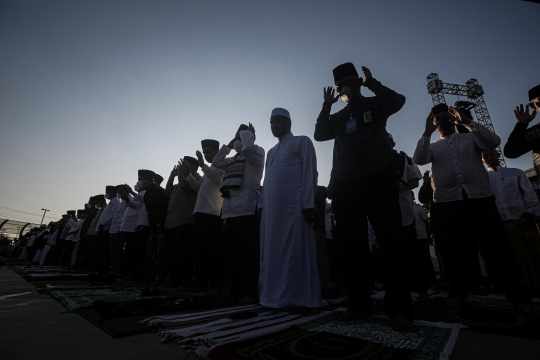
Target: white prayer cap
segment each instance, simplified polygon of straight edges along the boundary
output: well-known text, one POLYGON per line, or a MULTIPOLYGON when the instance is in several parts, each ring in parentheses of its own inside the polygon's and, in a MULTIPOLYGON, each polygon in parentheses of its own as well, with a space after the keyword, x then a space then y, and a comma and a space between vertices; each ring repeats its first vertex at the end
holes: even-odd
POLYGON ((282 108, 275 108, 272 110, 271 117, 276 116, 283 116, 291 120, 290 114, 289 113, 286 109, 282 108))

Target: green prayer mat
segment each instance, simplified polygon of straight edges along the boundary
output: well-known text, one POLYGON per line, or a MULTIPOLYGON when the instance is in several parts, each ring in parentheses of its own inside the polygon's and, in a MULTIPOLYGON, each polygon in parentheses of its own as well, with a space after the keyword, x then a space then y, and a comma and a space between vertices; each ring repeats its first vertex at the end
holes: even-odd
POLYGON ((117 302, 128 301, 141 298, 143 299, 156 298, 163 298, 161 297, 143 297, 136 289, 127 289, 123 290, 106 288, 98 289, 59 289, 57 290, 53 289, 45 291, 58 300, 67 308, 70 313, 84 307, 90 306, 97 301, 108 302, 117 302))
POLYGON ((330 359, 339 360, 343 359, 396 360, 408 360, 413 358, 414 351, 407 349, 394 349, 369 341, 344 336, 337 334, 314 331, 309 331, 293 326, 287 330, 242 342, 224 345, 215 348, 209 353, 209 358, 215 360, 265 359, 277 359, 281 360, 298 359, 318 359, 323 360, 330 359))
POLYGON ((540 340, 540 317, 518 311, 507 300, 470 296, 464 304, 457 307, 447 307, 442 304, 436 304, 420 315, 420 319, 433 322, 460 323, 467 326, 470 330, 485 333, 540 340))

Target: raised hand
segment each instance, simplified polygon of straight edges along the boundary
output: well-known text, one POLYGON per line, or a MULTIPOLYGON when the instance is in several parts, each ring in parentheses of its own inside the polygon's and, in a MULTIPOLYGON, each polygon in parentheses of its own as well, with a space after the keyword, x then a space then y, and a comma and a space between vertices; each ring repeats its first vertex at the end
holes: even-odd
POLYGON ((339 97, 340 96, 335 96, 335 90, 333 87, 329 86, 327 88, 323 88, 324 96, 324 102, 332 104, 338 101, 339 97))
POLYGON ((426 122, 424 136, 429 137, 434 133, 437 128, 437 126, 433 113, 430 112, 426 120, 426 122))
POLYGON ((190 172, 190 167, 188 162, 181 159, 180 159, 178 167, 180 171, 184 176, 188 176, 190 172))
POLYGON ((196 154, 198 161, 198 163, 201 168, 203 167, 205 163, 202 153, 198 150, 197 149, 196 154))
POLYGON ((180 167, 179 165, 175 165, 172 170, 170 175, 174 177, 174 176, 178 176, 178 175, 180 171, 180 167))
POLYGON ((361 80, 361 85, 366 86, 366 82, 367 82, 372 78, 372 74, 370 70, 366 67, 365 66, 361 66, 362 71, 364 74, 364 78, 362 82, 361 80))
POLYGON ((467 126, 471 124, 472 123, 472 119, 471 119, 466 115, 464 114, 462 110, 452 107, 448 107, 448 112, 454 117, 453 119, 449 119, 449 121, 457 125, 463 125, 467 126))
POLYGON ((517 121, 517 122, 522 123, 528 124, 529 123, 535 118, 536 114, 536 110, 533 110, 531 114, 529 114, 529 105, 525 105, 525 111, 522 103, 521 105, 514 110, 514 115, 517 121))
POLYGON ((430 176, 430 172, 428 169, 423 175, 423 179, 424 183, 429 182, 431 181, 430 176))
POLYGON ((252 132, 254 135, 255 133, 255 129, 253 125, 251 124, 253 123, 249 123, 248 128, 248 130, 252 132))

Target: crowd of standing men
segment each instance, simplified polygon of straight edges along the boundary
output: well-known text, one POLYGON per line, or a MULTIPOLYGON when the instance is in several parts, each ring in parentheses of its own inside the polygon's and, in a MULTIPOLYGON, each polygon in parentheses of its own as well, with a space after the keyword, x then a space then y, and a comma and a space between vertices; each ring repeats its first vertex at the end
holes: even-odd
MULTIPOLYGON (((361 78, 353 64, 347 62, 333 69, 336 88, 324 88, 324 101, 315 126, 315 141, 334 141, 333 164, 329 187, 318 186, 317 160, 311 138, 291 134, 292 116, 284 108, 275 108, 270 115, 270 129, 279 142, 266 154, 257 144, 253 125, 240 125, 232 140, 222 147, 217 140, 203 140, 196 157, 184 156, 172 170, 163 188, 162 177, 150 170, 138 170, 138 184, 132 189, 129 185, 106 186, 105 195, 91 196, 85 209, 67 212, 60 221, 35 229, 19 242, 17 256, 42 264, 58 264, 91 270, 93 278, 111 282, 116 276, 157 286, 167 283, 186 292, 204 292, 208 295, 275 308, 292 307, 301 312, 322 306, 322 298, 338 295, 342 284, 349 298, 349 308, 339 318, 344 321, 371 316, 374 276, 385 285, 384 307, 396 330, 414 330, 411 291, 420 293, 420 300, 429 301, 427 287, 435 278, 429 255, 430 243, 434 240, 445 279, 451 285, 447 306, 459 306, 477 284, 480 252, 492 284, 503 289, 508 299, 522 311, 534 311, 530 294, 540 295, 540 237, 535 220, 540 214, 540 203, 533 188, 521 170, 501 167, 496 149, 502 141, 494 132, 472 120, 470 111, 441 104, 432 108, 412 158, 394 149, 395 143, 386 129, 386 121, 405 105, 405 97, 378 82, 365 66, 361 78), (424 177, 418 198, 430 209, 430 220, 422 207, 414 204, 413 190, 424 177), (417 166, 430 163, 432 174, 422 176, 417 166), (332 114, 332 107, 341 98, 347 106, 332 114), (231 291, 223 292, 226 273, 230 277, 231 291), (362 85, 375 94, 365 98, 361 93, 362 85), (436 130, 441 137, 432 144, 430 138, 436 130)), ((518 122, 505 147, 507 157, 518 157, 531 150, 540 152, 540 138, 535 137, 536 128, 527 129, 537 112, 529 113, 529 106, 540 111, 540 85, 529 91, 529 105, 514 110, 518 122)))

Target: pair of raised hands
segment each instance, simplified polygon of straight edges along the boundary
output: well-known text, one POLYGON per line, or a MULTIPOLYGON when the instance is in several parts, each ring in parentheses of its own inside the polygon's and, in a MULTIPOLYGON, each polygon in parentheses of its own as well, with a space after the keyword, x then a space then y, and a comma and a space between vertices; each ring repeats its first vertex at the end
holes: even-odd
MULTIPOLYGON (((467 126, 471 124, 472 120, 459 109, 453 107, 449 107, 448 111, 452 116, 449 121, 457 125, 462 125, 467 126)), ((425 135, 431 135, 437 128, 439 121, 437 120, 432 112, 430 112, 426 120, 425 135)))
MULTIPOLYGON (((334 103, 338 101, 340 95, 336 95, 336 90, 331 86, 326 87, 328 88, 323 88, 324 96, 324 102, 327 103, 334 103)), ((372 74, 370 70, 362 65, 361 69, 364 74, 364 79, 360 78, 360 86, 366 86, 365 84, 372 78, 372 74)))

